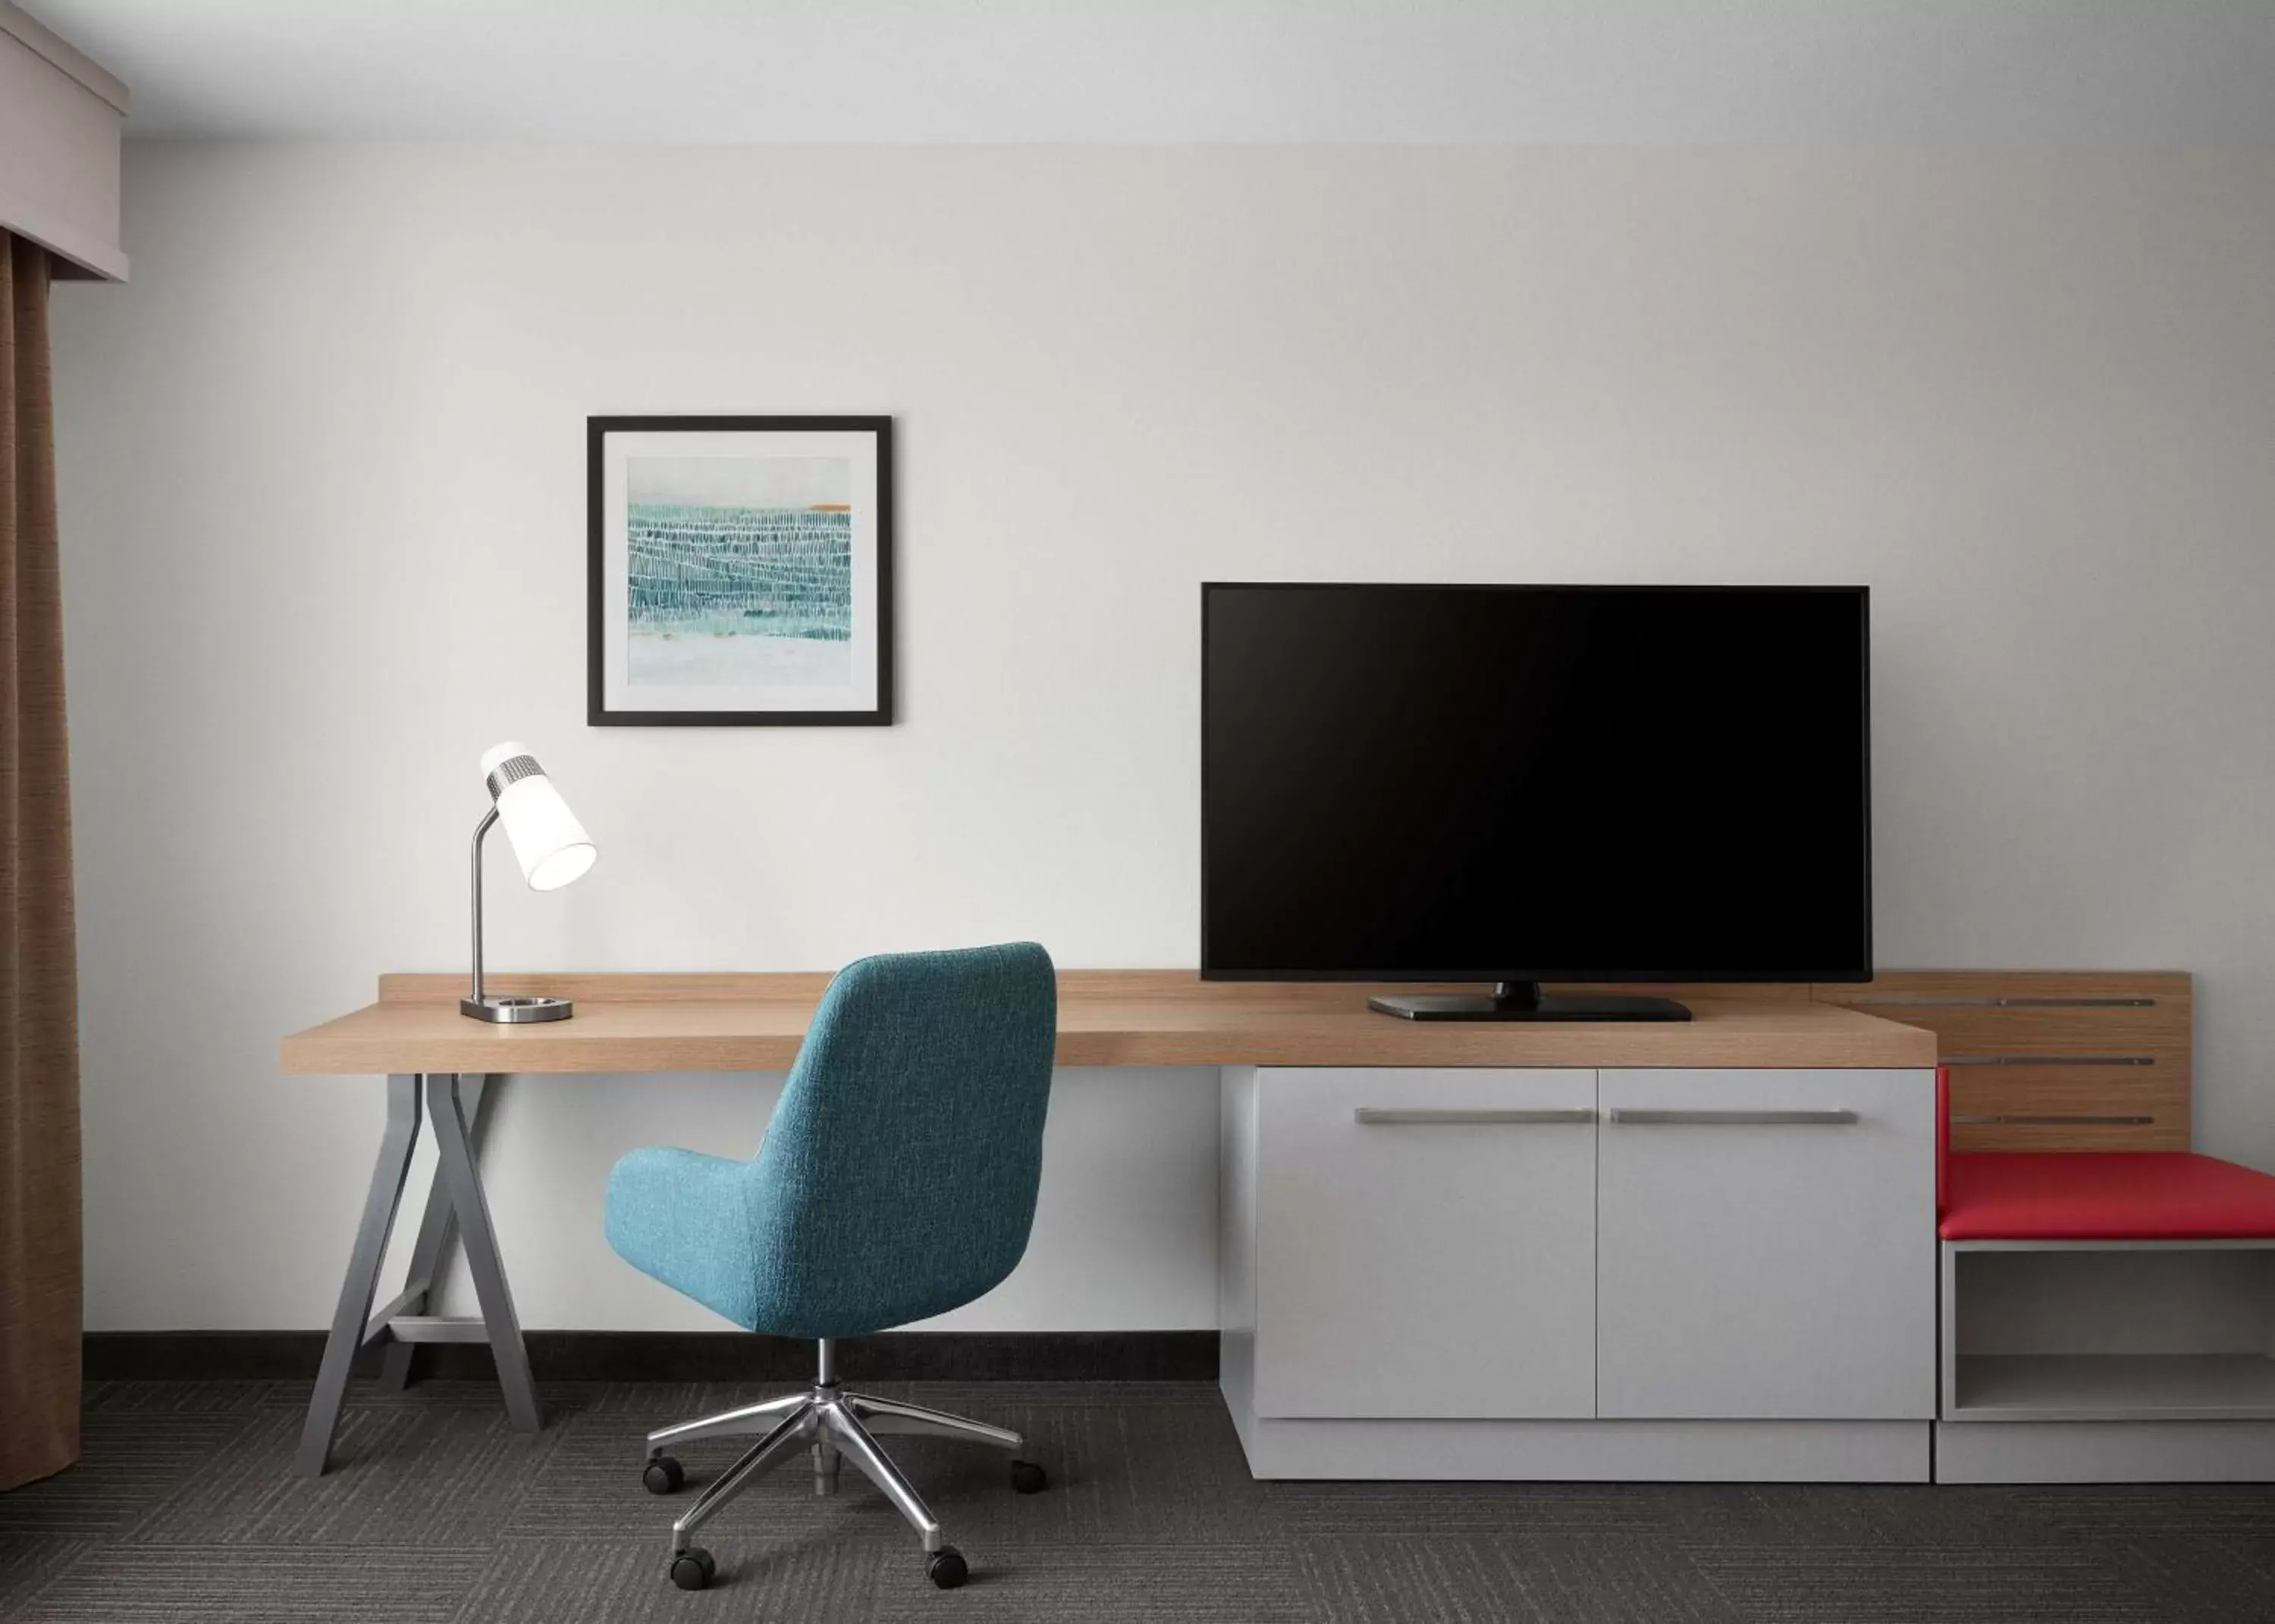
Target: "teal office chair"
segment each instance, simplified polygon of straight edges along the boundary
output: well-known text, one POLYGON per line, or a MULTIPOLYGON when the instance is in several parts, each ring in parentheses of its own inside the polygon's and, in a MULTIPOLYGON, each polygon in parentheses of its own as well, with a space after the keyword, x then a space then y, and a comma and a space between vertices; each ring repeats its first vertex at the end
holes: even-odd
MULTIPOLYGON (((671 1446, 702 1438, 761 1435, 673 1524, 669 1574, 681 1589, 702 1590, 716 1572, 713 1556, 691 1542, 693 1532, 774 1466, 810 1451, 818 1493, 833 1493, 845 1455, 883 1492, 922 1537, 928 1576, 942 1589, 962 1584, 969 1570, 920 1497, 877 1443, 877 1434, 913 1434, 983 1442, 1017 1455, 1018 1433, 914 1405, 842 1391, 835 1376, 834 1342, 940 1314, 976 1299, 1004 1279, 1022 1258, 1032 1226, 1055 1036, 1055 978, 1051 959, 1039 945, 1019 943, 964 950, 872 956, 844 967, 824 993, 755 1159, 745 1162, 667 1147, 638 1148, 615 1165, 605 1205, 608 1242, 624 1259, 750 1331, 818 1341, 818 1371, 810 1390, 649 1433, 646 1486, 668 1494, 684 1482, 671 1446)), ((1014 1458, 1012 1487, 1031 1493, 1046 1484, 1041 1468, 1014 1458)))

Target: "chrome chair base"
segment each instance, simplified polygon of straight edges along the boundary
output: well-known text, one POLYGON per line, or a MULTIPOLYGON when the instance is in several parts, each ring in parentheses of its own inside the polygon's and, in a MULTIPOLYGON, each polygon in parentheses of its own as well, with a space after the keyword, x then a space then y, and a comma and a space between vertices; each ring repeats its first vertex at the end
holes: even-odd
MULTIPOLYGON (((681 1560, 692 1554, 700 1559, 707 1583, 709 1559, 693 1546, 693 1534, 766 1474, 802 1452, 811 1456, 817 1495, 835 1493, 841 1465, 847 1458, 885 1494, 917 1533, 928 1559, 956 1556, 944 1539, 938 1520, 878 1441, 879 1435, 922 1436, 982 1443, 1016 1455, 1024 1442, 1017 1432, 913 1404, 845 1391, 835 1381, 833 1348, 820 1344, 819 1375, 808 1390, 661 1429, 646 1437, 647 1481, 660 1493, 678 1486, 681 1471, 669 1453, 675 1445, 714 1438, 759 1435, 759 1440, 712 1482, 672 1526, 670 1552, 675 1580, 683 1582, 681 1560)), ((1025 1492, 1043 1486, 1043 1473, 1027 1463, 1014 1462, 1014 1484, 1025 1492)), ((937 1582, 942 1582, 941 1563, 927 1564, 937 1582)), ((954 1561, 955 1583, 963 1579, 960 1557, 954 1561)))

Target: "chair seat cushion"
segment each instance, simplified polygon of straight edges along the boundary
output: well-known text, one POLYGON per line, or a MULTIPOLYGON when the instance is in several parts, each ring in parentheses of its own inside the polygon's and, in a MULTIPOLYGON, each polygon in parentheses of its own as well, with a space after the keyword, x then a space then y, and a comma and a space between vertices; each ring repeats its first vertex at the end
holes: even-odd
POLYGON ((2189 1152, 1969 1152, 1949 1157, 1939 1235, 1946 1239, 2160 1240, 2275 1238, 2275 1177, 2220 1159, 2189 1152))

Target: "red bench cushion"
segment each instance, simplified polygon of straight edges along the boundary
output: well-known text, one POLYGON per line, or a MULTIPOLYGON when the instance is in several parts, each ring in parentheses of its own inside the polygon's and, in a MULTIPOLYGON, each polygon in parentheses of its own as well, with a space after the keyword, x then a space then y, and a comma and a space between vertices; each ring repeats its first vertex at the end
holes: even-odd
POLYGON ((1944 1172, 1944 1203, 1939 1232, 1944 1239, 2146 1240, 2275 1238, 2275 1177, 2212 1157, 2188 1152, 1973 1152, 1949 1155, 1944 1172))

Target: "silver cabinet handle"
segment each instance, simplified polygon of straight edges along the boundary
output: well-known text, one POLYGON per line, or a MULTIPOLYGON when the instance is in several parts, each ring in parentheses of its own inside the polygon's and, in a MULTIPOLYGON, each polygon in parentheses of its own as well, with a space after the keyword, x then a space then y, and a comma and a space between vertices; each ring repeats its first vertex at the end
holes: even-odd
POLYGON ((1593 1123, 1598 1118, 1593 1108, 1390 1108, 1361 1107, 1354 1112, 1355 1122, 1362 1125, 1501 1125, 1593 1123))
POLYGON ((1609 1122, 1622 1125, 1751 1126, 1825 1126, 1856 1124, 1861 1119, 1857 1112, 1849 1109, 1745 1110, 1614 1108, 1606 1113, 1609 1122))

